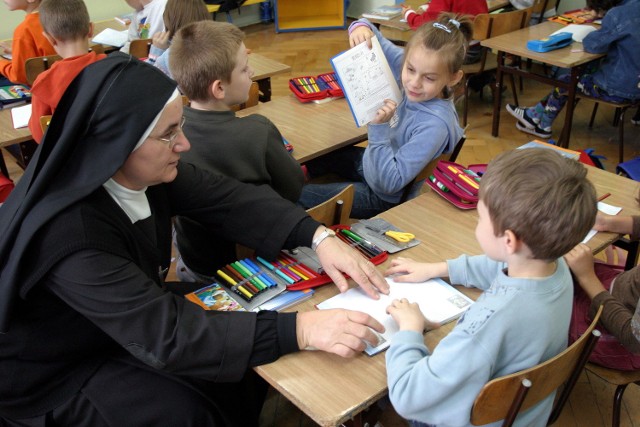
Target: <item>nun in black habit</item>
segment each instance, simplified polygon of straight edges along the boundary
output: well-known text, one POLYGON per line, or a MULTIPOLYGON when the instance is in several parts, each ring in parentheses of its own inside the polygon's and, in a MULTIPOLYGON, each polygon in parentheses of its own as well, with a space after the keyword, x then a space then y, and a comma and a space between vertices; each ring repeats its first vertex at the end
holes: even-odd
MULTIPOLYGON (((168 290, 162 279, 170 263, 171 217, 178 214, 191 217, 223 237, 254 248, 264 257, 273 257, 280 249, 309 244, 325 234, 322 226, 266 186, 247 185, 226 177, 210 175, 178 160, 190 146, 181 131, 182 103, 173 81, 145 63, 119 53, 88 66, 68 88, 31 163, 0 213, 0 425, 174 426, 255 425, 262 401, 261 389, 248 379, 252 367, 310 346, 348 357, 363 351, 366 341, 377 342, 371 329, 383 330, 379 323, 364 313, 342 310, 295 313, 207 312, 168 290)), ((349 274, 372 298, 389 288, 374 266, 338 239, 324 238, 317 248, 318 257, 341 291, 348 286, 340 271, 349 274)))

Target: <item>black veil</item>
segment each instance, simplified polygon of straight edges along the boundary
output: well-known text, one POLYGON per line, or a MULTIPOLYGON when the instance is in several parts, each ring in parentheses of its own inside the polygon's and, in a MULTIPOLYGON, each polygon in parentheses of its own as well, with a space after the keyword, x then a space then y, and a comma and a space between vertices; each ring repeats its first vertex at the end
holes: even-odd
POLYGON ((24 297, 27 291, 21 287, 25 276, 21 261, 26 255, 27 248, 36 231, 64 209, 92 193, 110 178, 124 163, 150 124, 161 110, 176 88, 176 84, 157 69, 129 55, 116 53, 85 68, 71 84, 60 101, 42 142, 22 177, 0 210, 0 332, 7 332, 12 308, 18 295, 24 297))

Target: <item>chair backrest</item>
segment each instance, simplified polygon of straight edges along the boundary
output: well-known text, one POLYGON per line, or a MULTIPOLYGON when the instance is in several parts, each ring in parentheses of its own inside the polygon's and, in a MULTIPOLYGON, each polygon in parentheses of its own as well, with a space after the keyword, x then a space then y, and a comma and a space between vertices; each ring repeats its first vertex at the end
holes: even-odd
POLYGON ((149 56, 150 48, 152 43, 152 39, 137 39, 130 42, 129 53, 133 56, 137 58, 146 58, 149 56))
POLYGON ((330 199, 314 207, 307 209, 307 213, 315 220, 329 226, 339 224, 347 224, 353 203, 355 188, 351 183, 339 193, 330 199))
POLYGON ((529 23, 533 9, 533 5, 532 7, 520 10, 516 10, 508 12, 493 14, 480 14, 475 17, 473 23, 474 30, 473 33, 473 39, 482 41, 483 40, 512 32, 526 27, 529 23))
POLYGON ((28 58, 25 62, 25 68, 27 81, 29 85, 32 85, 35 80, 40 73, 47 70, 58 60, 62 59, 58 54, 52 55, 44 56, 28 58))
POLYGON ((248 99, 244 103, 235 105, 231 107, 231 110, 236 111, 258 105, 259 99, 259 86, 257 82, 253 82, 251 86, 249 91, 249 95, 248 99))
POLYGON ((45 115, 40 117, 40 124, 42 132, 45 133, 50 123, 52 116, 53 115, 45 115))
POLYGON ((535 0, 531 7, 533 12, 537 17, 537 23, 541 23, 544 19, 544 14, 548 11, 552 9, 557 7, 559 0, 535 0))
POLYGON ((399 203, 403 203, 408 200, 412 192, 412 189, 415 184, 423 181, 431 175, 437 164, 441 160, 455 161, 464 144, 466 138, 463 136, 456 144, 452 152, 450 153, 444 153, 429 162, 404 189, 399 203))
POLYGON ((557 399, 549 420, 549 425, 557 419, 596 343, 600 336, 600 331, 594 330, 602 311, 602 306, 597 313, 592 323, 582 336, 561 353, 546 361, 531 368, 495 379, 489 382, 482 388, 473 405, 471 415, 471 424, 476 425, 482 425, 498 421, 504 420, 503 426, 511 426, 519 412, 526 410, 538 403, 564 384, 562 392, 557 399))

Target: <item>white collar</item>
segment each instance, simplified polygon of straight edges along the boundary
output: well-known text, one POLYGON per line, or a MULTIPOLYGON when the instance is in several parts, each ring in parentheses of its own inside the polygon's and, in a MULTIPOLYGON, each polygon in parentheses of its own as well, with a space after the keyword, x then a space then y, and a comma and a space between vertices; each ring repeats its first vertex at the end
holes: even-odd
POLYGON ((133 223, 151 216, 150 206, 145 192, 146 192, 147 187, 141 190, 131 190, 119 184, 111 178, 102 185, 110 195, 122 209, 132 222, 133 223))

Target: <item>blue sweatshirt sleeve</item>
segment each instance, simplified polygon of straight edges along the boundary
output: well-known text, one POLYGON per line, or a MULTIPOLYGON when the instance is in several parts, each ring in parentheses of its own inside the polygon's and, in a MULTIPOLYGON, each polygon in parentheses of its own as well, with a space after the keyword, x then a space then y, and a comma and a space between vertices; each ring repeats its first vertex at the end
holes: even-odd
POLYGON ((617 15, 614 13, 609 13, 604 16, 600 29, 589 33, 583 40, 583 47, 586 52, 598 54, 601 53, 607 53, 610 45, 619 39, 620 35, 616 28, 617 28, 617 15))
POLYGON ((485 255, 469 256, 465 254, 455 259, 447 260, 447 264, 449 273, 449 278, 452 284, 459 284, 468 287, 473 287, 484 290, 489 288, 497 276, 500 270, 506 268, 506 264, 496 262, 490 259, 485 255))
POLYGON ((389 123, 375 124, 369 124, 368 129, 369 142, 363 157, 363 169, 367 184, 379 195, 394 195, 400 191, 415 178, 418 173, 433 159, 442 153, 446 147, 444 141, 448 141, 449 136, 447 128, 437 121, 433 120, 414 120, 414 126, 407 129, 400 137, 405 138, 405 143, 395 150, 391 143, 391 131, 389 123))

